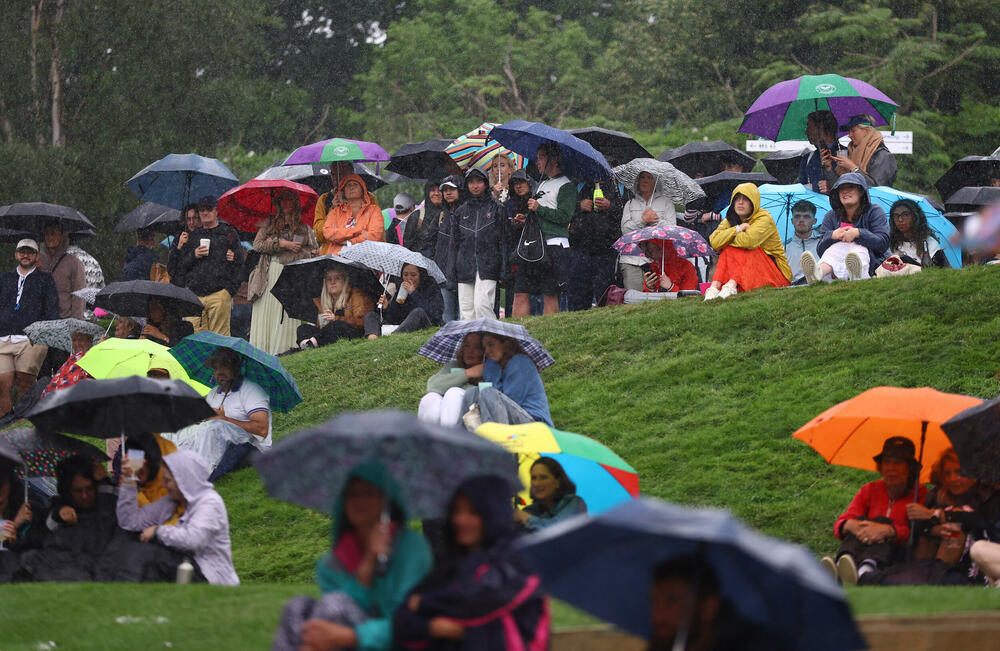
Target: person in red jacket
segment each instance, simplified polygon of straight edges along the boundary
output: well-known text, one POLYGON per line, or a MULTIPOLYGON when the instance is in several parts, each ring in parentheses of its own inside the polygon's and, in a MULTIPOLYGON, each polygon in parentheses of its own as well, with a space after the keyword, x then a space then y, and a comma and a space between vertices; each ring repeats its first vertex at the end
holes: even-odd
MULTIPOLYGON (((907 515, 907 505, 914 502, 914 488, 919 479, 920 465, 915 456, 915 446, 909 439, 901 436, 887 438, 880 454, 873 457, 883 479, 863 485, 846 510, 837 520, 834 526, 834 535, 843 541, 836 555, 836 562, 828 556, 820 560, 824 567, 847 585, 857 584, 859 575, 875 569, 880 569, 901 560, 910 534, 910 527, 907 515)), ((926 493, 925 487, 920 486, 917 501, 922 502, 926 493)))
POLYGON ((698 286, 698 276, 694 265, 689 261, 677 256, 673 243, 668 240, 647 240, 640 243, 640 247, 643 251, 644 255, 651 260, 650 270, 643 269, 643 292, 676 292, 680 290, 696 290, 698 286))

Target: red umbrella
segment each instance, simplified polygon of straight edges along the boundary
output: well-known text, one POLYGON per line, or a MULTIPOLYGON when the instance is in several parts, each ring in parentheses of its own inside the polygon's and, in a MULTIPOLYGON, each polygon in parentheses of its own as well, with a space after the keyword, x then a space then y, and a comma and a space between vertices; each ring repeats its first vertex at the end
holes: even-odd
POLYGON ((255 179, 231 189, 221 196, 218 201, 219 218, 244 231, 257 232, 260 220, 271 218, 279 208, 277 198, 288 191, 297 197, 301 210, 301 221, 311 226, 313 222, 314 212, 318 196, 309 186, 282 179, 255 179))

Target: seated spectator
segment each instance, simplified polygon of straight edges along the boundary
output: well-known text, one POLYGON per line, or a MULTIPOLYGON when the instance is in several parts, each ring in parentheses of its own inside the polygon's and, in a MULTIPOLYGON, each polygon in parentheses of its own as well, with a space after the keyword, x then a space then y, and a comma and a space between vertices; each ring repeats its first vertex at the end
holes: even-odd
POLYGON ((449 504, 445 535, 449 553, 436 561, 433 571, 416 586, 395 613, 393 627, 396 643, 407 648, 447 649, 539 649, 548 647, 549 629, 548 605, 537 580, 509 546, 513 538, 511 489, 505 480, 494 476, 482 476, 467 480, 460 485, 449 504))
POLYGON ((91 375, 76 364, 93 345, 93 336, 89 333, 71 332, 71 343, 73 352, 54 374, 42 392, 43 396, 53 391, 71 386, 84 379, 92 379, 91 375))
POLYGON ((682 290, 698 290, 698 278, 697 271, 692 263, 677 256, 673 243, 668 240, 647 240, 640 243, 640 247, 647 258, 651 261, 648 272, 643 264, 643 292, 676 292, 682 290))
POLYGON ((418 419, 447 426, 457 425, 462 417, 462 407, 466 390, 477 385, 482 380, 484 357, 481 333, 475 332, 466 335, 456 354, 456 360, 445 366, 427 381, 427 393, 422 397, 418 409, 418 419))
POLYGON ((82 515, 112 512, 114 507, 114 488, 108 479, 103 467, 93 463, 77 455, 73 455, 60 461, 56 468, 57 488, 57 495, 53 498, 49 512, 45 520, 45 526, 51 531, 78 525, 82 515))
POLYGON ((965 477, 961 474, 960 462, 954 449, 949 447, 932 466, 931 483, 934 487, 928 494, 923 504, 913 503, 907 505, 907 518, 916 523, 917 541, 916 558, 937 558, 950 564, 955 564, 965 550, 965 535, 960 531, 943 539, 942 535, 948 532, 942 530, 944 523, 951 521, 951 511, 972 511, 977 502, 976 480, 965 477))
POLYGON ((840 177, 835 183, 830 194, 831 210, 825 215, 820 228, 820 240, 816 248, 817 255, 823 256, 817 261, 813 253, 806 251, 800 257, 801 268, 806 279, 810 284, 835 278, 855 280, 870 277, 882 262, 889 244, 889 236, 887 220, 881 207, 871 202, 867 190, 868 186, 864 176, 856 173, 848 173, 840 177))
POLYGON ((113 337, 127 339, 136 339, 140 338, 141 332, 146 323, 145 319, 123 316, 118 318, 115 325, 115 333, 113 337))
POLYGON ((144 228, 136 231, 137 244, 128 248, 126 252, 124 265, 122 271, 121 281, 144 280, 150 280, 152 266, 160 261, 156 251, 158 244, 155 231, 151 228, 144 228))
MULTIPOLYGON (((368 240, 375 241, 385 241, 385 224, 381 212, 369 193, 361 177, 352 173, 342 177, 336 193, 337 201, 332 204, 323 218, 315 220, 314 227, 317 242, 322 246, 322 254, 338 253, 344 246, 368 240)), ((322 210, 322 204, 317 203, 317 213, 322 210)))
MULTIPOLYGON (((883 568, 900 561, 910 534, 910 525, 907 516, 907 505, 913 503, 914 487, 919 478, 920 466, 915 457, 915 446, 907 437, 895 436, 887 439, 880 454, 873 458, 883 479, 863 485, 846 510, 834 523, 834 535, 843 541, 834 558, 824 557, 821 562, 827 570, 839 576, 844 585, 856 585, 861 574, 883 568)), ((917 501, 922 501, 927 492, 921 485, 917 501)))
MULTIPOLYGON (((0 533, 0 541, 9 550, 16 550, 20 548, 26 539, 33 522, 32 506, 24 498, 24 487, 22 480, 18 478, 15 465, 5 459, 0 459, 0 519, 3 523, 0 533)), ((0 570, 0 581, 9 573, 0 570)))
POLYGON ((323 596, 318 600, 305 596, 295 597, 286 604, 272 647, 273 651, 297 651, 304 648, 318 650, 351 648, 377 650, 393 648, 392 615, 404 602, 406 595, 430 570, 431 556, 427 543, 419 533, 407 528, 408 520, 404 498, 396 484, 380 464, 368 463, 353 469, 332 515, 334 524, 331 550, 316 563, 317 581, 323 596), (388 522, 381 521, 383 512, 391 514, 388 522), (379 561, 380 555, 387 558, 382 566, 379 561))
POLYGON ((486 359, 483 366, 483 381, 491 384, 487 385, 481 384, 466 390, 463 405, 463 419, 468 429, 473 430, 482 422, 495 422, 505 424, 520 424, 540 421, 552 426, 552 422, 546 392, 537 368, 529 356, 523 353, 516 339, 484 332, 482 340, 486 359))
POLYGON ((791 217, 793 228, 793 234, 783 244, 786 256, 792 275, 792 285, 798 285, 806 283, 801 267, 800 260, 803 253, 809 251, 815 255, 820 236, 814 232, 816 221, 816 206, 807 200, 801 200, 792 206, 791 217))
POLYGON ((711 285, 705 294, 705 300, 730 297, 741 291, 748 291, 765 286, 783 287, 789 285, 791 273, 777 229, 772 217, 768 211, 760 207, 761 203, 759 189, 752 183, 742 183, 733 190, 731 203, 724 218, 709 239, 710 244, 720 254, 711 285))
POLYGON ((259 385, 242 377, 240 355, 231 349, 220 347, 204 363, 212 370, 216 385, 204 399, 218 414, 210 420, 224 421, 246 432, 245 441, 238 443, 230 441, 207 481, 213 482, 232 470, 248 466, 257 451, 263 452, 270 448, 272 443, 271 433, 272 427, 269 396, 259 385))
POLYGON ((140 338, 147 339, 168 347, 172 347, 185 337, 194 333, 194 326, 188 321, 180 318, 163 302, 155 297, 150 297, 148 303, 148 319, 146 325, 142 328, 140 338))
POLYGON ((850 117, 848 123, 840 126, 840 131, 849 133, 850 141, 847 157, 830 155, 829 159, 835 167, 836 173, 841 176, 852 173, 864 175, 866 187, 885 186, 892 186, 897 174, 897 164, 894 156, 884 144, 882 133, 874 128, 874 120, 870 115, 859 114, 850 117))
POLYGON ((138 532, 154 524, 174 524, 183 511, 183 507, 178 505, 166 520, 155 522, 147 519, 153 515, 153 509, 146 515, 144 509, 169 494, 163 482, 163 457, 177 451, 176 444, 155 434, 130 435, 126 440, 126 454, 120 461, 125 470, 120 473, 118 498, 116 512, 120 527, 128 531, 138 532), (144 456, 141 468, 131 475, 128 468, 129 452, 142 451, 144 456))
POLYGON ((513 513, 515 524, 525 531, 536 531, 578 514, 587 512, 586 504, 576 493, 576 485, 567 475, 559 462, 549 457, 539 457, 530 467, 530 496, 533 502, 520 510, 515 509, 513 513))
POLYGON ((368 339, 377 339, 382 334, 382 325, 395 325, 394 332, 405 333, 442 325, 443 300, 437 283, 427 274, 426 270, 411 264, 407 264, 402 267, 400 287, 394 298, 385 293, 379 298, 378 306, 382 308, 381 315, 373 310, 364 316, 364 331, 368 339))
POLYGON ((902 199, 895 202, 890 209, 889 238, 889 255, 884 263, 877 268, 875 274, 878 277, 916 273, 920 268, 933 266, 949 267, 944 251, 931 233, 926 217, 917 203, 908 199, 902 199))
POLYGON ((353 287, 350 282, 348 273, 342 268, 334 268, 326 271, 320 298, 314 299, 319 309, 316 325, 303 323, 296 331, 300 349, 313 348, 333 343, 341 339, 351 339, 363 337, 364 316, 374 309, 374 304, 366 292, 359 287, 353 287))
MULTIPOLYGON (((626 202, 623 208, 621 222, 621 235, 652 225, 671 226, 676 225, 676 211, 672 202, 666 195, 656 190, 656 178, 648 172, 640 172, 636 179, 633 198, 626 202)), ((623 284, 626 289, 642 291, 644 287, 642 265, 650 261, 638 256, 622 256, 619 260, 621 267, 623 284)))
POLYGON ((140 537, 141 542, 157 541, 169 548, 192 554, 197 573, 211 584, 236 586, 240 583, 232 562, 228 517, 224 501, 208 479, 209 470, 203 459, 197 454, 188 450, 181 450, 163 457, 163 482, 168 494, 148 507, 152 512, 149 517, 154 521, 167 522, 179 505, 185 509, 175 525, 153 524, 142 530, 140 537))

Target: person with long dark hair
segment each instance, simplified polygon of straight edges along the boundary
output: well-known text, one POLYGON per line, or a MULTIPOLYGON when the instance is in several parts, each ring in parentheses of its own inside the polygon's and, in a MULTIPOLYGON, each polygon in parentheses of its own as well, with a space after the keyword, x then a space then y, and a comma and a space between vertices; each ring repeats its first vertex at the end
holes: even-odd
POLYGON ((932 234, 925 215, 917 203, 909 199, 900 199, 890 207, 889 238, 890 257, 895 256, 904 264, 926 267, 932 266, 945 267, 949 266, 945 258, 943 250, 937 240, 932 234))
POLYGON ((394 332, 405 333, 442 325, 443 300, 437 285, 424 269, 411 264, 405 264, 401 270, 400 285, 395 297, 383 292, 377 305, 382 308, 381 316, 373 310, 364 315, 364 332, 368 339, 376 339, 381 336, 383 324, 396 326, 394 332))
POLYGON ((467 428, 473 429, 483 422, 494 422, 506 424, 520 424, 540 421, 552 426, 552 421, 545 389, 537 368, 531 358, 522 351, 517 339, 486 332, 482 336, 485 359, 483 366, 483 380, 491 385, 474 387, 466 390, 463 405, 463 419, 467 428))
POLYGON ((4 521, 3 528, 0 532, 0 538, 7 549, 15 549, 23 542, 32 524, 33 516, 31 506, 24 498, 24 485, 17 475, 15 465, 3 459, 0 463, 0 520, 4 521))
POLYGON ((148 301, 148 317, 147 322, 142 328, 139 339, 147 339, 168 347, 172 347, 185 337, 194 333, 194 328, 191 323, 177 316, 168 303, 156 297, 150 297, 148 301))
POLYGON ((530 495, 532 502, 523 509, 514 511, 514 522, 525 531, 536 531, 578 514, 587 512, 586 503, 576 493, 576 485, 567 475, 561 464, 552 457, 538 457, 530 469, 530 495))

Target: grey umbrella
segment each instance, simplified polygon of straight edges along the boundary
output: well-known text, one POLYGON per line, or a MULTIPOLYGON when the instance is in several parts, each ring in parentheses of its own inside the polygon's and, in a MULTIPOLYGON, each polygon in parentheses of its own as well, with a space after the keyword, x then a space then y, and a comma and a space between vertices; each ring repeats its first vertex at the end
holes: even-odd
POLYGON ((177 209, 149 202, 144 202, 124 216, 115 227, 116 232, 130 231, 153 227, 158 231, 168 234, 174 234, 182 230, 181 212, 177 209))
POLYGON ((637 177, 642 172, 650 173, 656 180, 655 191, 667 196, 673 203, 686 205, 691 202, 705 197, 705 193, 693 179, 670 164, 650 158, 638 158, 614 168, 613 172, 617 180, 630 189, 634 189, 637 177))
POLYGON ((340 252, 340 256, 349 260, 353 260, 370 268, 388 275, 399 276, 404 265, 410 264, 423 269, 439 284, 446 282, 446 278, 436 263, 419 253, 410 250, 400 245, 382 242, 366 241, 357 244, 345 247, 340 252))
POLYGON ((56 320, 38 321, 25 327, 25 333, 33 344, 53 347, 73 354, 71 335, 77 333, 91 335, 95 340, 106 332, 103 327, 74 317, 56 320))

